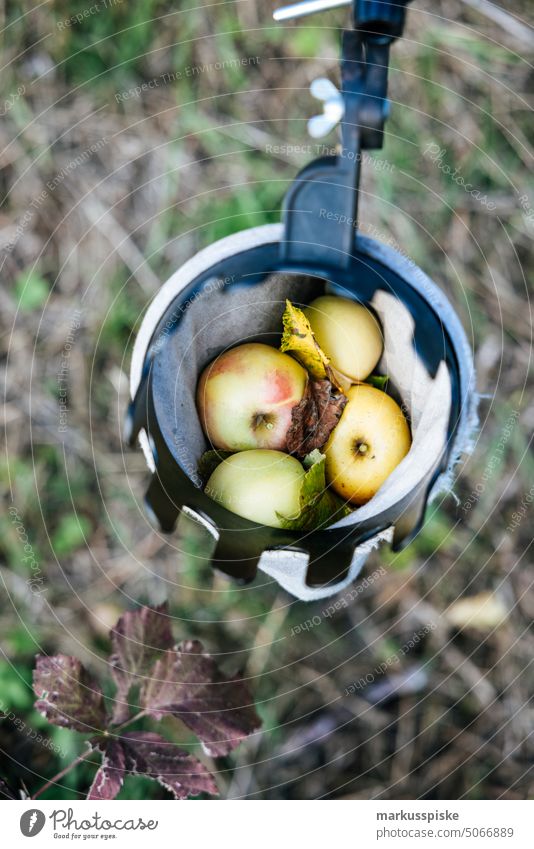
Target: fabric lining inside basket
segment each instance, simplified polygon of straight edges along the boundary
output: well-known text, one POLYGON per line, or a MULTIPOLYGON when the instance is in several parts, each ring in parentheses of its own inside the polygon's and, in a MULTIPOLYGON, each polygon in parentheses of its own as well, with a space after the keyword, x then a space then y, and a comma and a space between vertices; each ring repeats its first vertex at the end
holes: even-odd
MULTIPOLYGON (((236 286, 214 278, 205 283, 203 291, 179 306, 180 321, 177 331, 166 338, 166 355, 173 358, 175 381, 168 391, 173 394, 174 426, 180 435, 176 450, 182 467, 187 470, 195 470, 202 453, 209 448, 195 411, 195 397, 198 378, 203 368, 225 349, 247 341, 259 341, 278 345, 286 297, 296 304, 308 303, 329 289, 324 280, 295 274, 273 274, 260 284, 236 286)), ((370 302, 382 322, 385 349, 377 370, 389 377, 411 420, 413 443, 410 451, 372 500, 335 525, 344 527, 377 514, 410 494, 420 482, 430 477, 441 457, 446 444, 452 393, 450 376, 445 362, 441 363, 433 379, 413 348, 413 316, 400 300, 386 291, 378 290, 370 302)), ((157 336, 154 341, 156 349, 159 343, 157 336)))

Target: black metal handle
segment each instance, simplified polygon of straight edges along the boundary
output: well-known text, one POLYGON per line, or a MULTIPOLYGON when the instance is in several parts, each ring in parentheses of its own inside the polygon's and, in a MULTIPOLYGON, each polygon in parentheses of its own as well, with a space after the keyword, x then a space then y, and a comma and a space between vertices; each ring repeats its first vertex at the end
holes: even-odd
POLYGON ((346 268, 350 263, 357 223, 361 158, 361 151, 381 148, 383 144, 384 126, 389 114, 387 95, 390 45, 403 31, 407 1, 394 3, 383 0, 354 0, 354 29, 343 32, 341 68, 341 84, 345 110, 341 125, 342 149, 336 156, 326 156, 312 162, 298 174, 286 196, 283 209, 284 237, 281 243, 281 254, 284 261, 321 261, 336 268, 346 268))
POLYGON ((370 35, 386 39, 390 42, 402 35, 405 23, 406 7, 410 0, 397 0, 393 3, 388 0, 353 0, 354 18, 354 25, 356 29, 360 29, 370 35))

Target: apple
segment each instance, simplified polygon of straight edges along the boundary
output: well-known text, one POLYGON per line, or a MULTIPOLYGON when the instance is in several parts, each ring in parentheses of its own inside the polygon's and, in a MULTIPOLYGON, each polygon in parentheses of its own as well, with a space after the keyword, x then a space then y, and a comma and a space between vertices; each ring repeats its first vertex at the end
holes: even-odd
POLYGON ((360 384, 352 387, 348 392, 348 400, 339 422, 331 435, 325 448, 327 481, 337 493, 347 501, 356 505, 363 505, 373 497, 387 478, 409 451, 411 444, 411 436, 408 424, 398 404, 387 394, 367 384, 360 384))
POLYGON ((290 517, 297 515, 300 509, 300 497, 301 487, 305 472, 300 462, 293 457, 280 451, 258 449, 244 451, 233 455, 222 462, 211 475, 205 488, 205 493, 226 508, 240 516, 263 525, 276 528, 283 527, 277 513, 290 517))
POLYGON ((222 450, 239 451, 259 448, 281 450, 286 449, 286 436, 292 420, 292 409, 302 400, 308 379, 306 370, 291 357, 268 345, 259 343, 246 343, 226 351, 214 360, 202 373, 197 390, 197 407, 204 432, 214 447, 222 450))
POLYGON ((304 311, 309 321, 317 342, 324 352, 329 358, 332 366, 344 375, 355 381, 365 380, 372 372, 379 361, 383 351, 383 340, 381 328, 373 313, 361 304, 345 298, 326 295, 315 299, 304 311))

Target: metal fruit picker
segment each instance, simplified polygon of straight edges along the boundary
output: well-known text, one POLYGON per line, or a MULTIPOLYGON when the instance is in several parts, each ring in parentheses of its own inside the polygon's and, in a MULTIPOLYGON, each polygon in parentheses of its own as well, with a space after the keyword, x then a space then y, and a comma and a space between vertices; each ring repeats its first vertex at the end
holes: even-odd
MULTIPOLYGON (((131 367, 131 402, 126 421, 126 437, 131 447, 140 442, 152 475, 145 500, 148 513, 162 531, 172 533, 179 517, 200 524, 211 541, 213 567, 242 582, 250 582, 260 569, 300 600, 327 598, 353 582, 373 547, 388 541, 396 552, 408 544, 422 527, 428 502, 451 487, 455 464, 468 448, 475 424, 477 399, 471 351, 459 319, 441 289, 404 254, 357 232, 359 186, 362 151, 381 148, 388 110, 387 85, 390 46, 403 32, 406 2, 353 0, 354 28, 343 32, 340 93, 328 80, 316 80, 311 91, 324 102, 324 114, 309 121, 310 134, 318 138, 340 122, 341 146, 338 153, 314 160, 297 175, 285 197, 281 223, 248 229, 216 242, 190 259, 164 284, 147 311, 135 343, 131 367), (328 527, 305 534, 255 525, 220 506, 204 494, 196 466, 207 445, 195 409, 195 392, 198 378, 205 365, 229 346, 256 339, 278 343, 285 299, 304 305, 325 292, 370 303, 382 322, 385 350, 378 369, 388 376, 410 419, 413 439, 411 450, 370 502, 328 527)), ((311 0, 281 10, 274 16, 279 20, 349 4, 333 0, 311 0)))

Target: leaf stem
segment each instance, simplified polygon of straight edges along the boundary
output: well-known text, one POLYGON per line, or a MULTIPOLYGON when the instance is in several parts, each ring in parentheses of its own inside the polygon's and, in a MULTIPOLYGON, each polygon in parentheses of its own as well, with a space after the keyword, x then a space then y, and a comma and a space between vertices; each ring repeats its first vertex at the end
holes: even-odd
POLYGON ((140 719, 147 715, 146 710, 141 710, 139 713, 130 718, 122 724, 113 729, 113 734, 120 734, 124 729, 140 719))
POLYGON ((87 758, 91 754, 93 750, 91 749, 76 758, 68 765, 47 782, 36 792, 32 798, 34 800, 41 796, 48 789, 55 784, 71 771, 76 766, 87 758))

